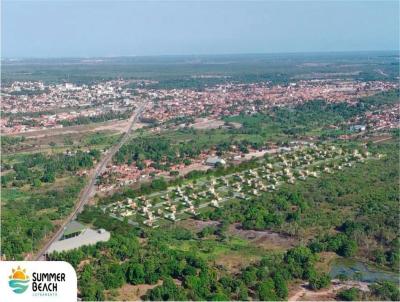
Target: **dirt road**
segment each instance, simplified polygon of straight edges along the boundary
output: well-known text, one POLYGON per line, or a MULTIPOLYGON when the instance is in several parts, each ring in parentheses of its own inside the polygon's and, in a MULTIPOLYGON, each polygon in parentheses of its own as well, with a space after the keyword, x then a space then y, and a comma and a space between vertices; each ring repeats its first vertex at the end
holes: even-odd
POLYGON ((144 105, 140 105, 134 112, 129 120, 129 126, 127 130, 122 138, 117 144, 110 148, 107 152, 95 167, 90 175, 90 179, 84 188, 81 192, 78 202, 72 212, 64 221, 56 232, 44 246, 40 250, 33 258, 33 260, 44 260, 44 256, 51 245, 61 237, 65 227, 82 211, 85 205, 94 194, 96 189, 95 187, 96 181, 99 175, 103 172, 107 165, 111 162, 112 158, 121 147, 128 139, 135 124, 138 120, 140 116, 144 109, 144 105))

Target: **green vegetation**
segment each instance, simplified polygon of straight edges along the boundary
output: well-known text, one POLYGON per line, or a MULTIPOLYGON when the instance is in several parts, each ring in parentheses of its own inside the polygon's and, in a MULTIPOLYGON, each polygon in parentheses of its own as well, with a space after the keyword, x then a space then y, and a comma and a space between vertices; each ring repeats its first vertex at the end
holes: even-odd
POLYGON ((13 136, 2 136, 1 139, 1 143, 2 147, 6 147, 10 145, 14 145, 24 141, 25 139, 25 137, 13 136))
POLYGON ((2 253, 9 259, 21 259, 25 253, 35 251, 40 246, 42 238, 54 230, 58 221, 68 215, 73 208, 77 198, 85 182, 84 178, 76 176, 76 172, 83 169, 90 169, 100 156, 100 152, 94 149, 87 152, 78 151, 73 153, 48 155, 41 153, 34 153, 9 155, 2 162, 2 174, 1 179, 2 193, 2 235, 1 239, 2 253))
POLYGON ((94 132, 96 133, 90 133, 82 140, 82 144, 85 146, 90 147, 96 147, 101 146, 108 147, 115 144, 120 138, 120 134, 111 134, 99 132, 94 132))
POLYGON ((15 161, 18 156, 19 160, 23 160, 23 155, 31 153, 44 153, 51 154, 56 153, 82 151, 94 149, 101 150, 105 150, 117 142, 120 138, 121 134, 110 131, 98 131, 94 132, 90 131, 92 126, 87 126, 87 132, 69 133, 67 129, 65 134, 63 130, 57 129, 55 133, 50 132, 46 130, 45 135, 31 136, 2 136, 1 139, 2 163, 7 162, 11 160, 15 161))
MULTIPOLYGON (((345 257, 359 257, 393 269, 397 268, 399 259, 397 242, 399 237, 396 219, 398 215, 398 197, 395 184, 398 178, 397 153, 397 144, 370 145, 371 151, 385 154, 384 158, 367 162, 334 174, 329 174, 317 179, 309 179, 299 184, 283 186, 279 191, 246 201, 228 203, 221 208, 203 212, 200 218, 220 221, 219 225, 206 227, 196 232, 169 225, 159 229, 136 229, 125 222, 110 218, 102 210, 92 207, 86 208, 79 219, 96 227, 107 227, 113 234, 113 241, 79 251, 54 255, 54 259, 67 259, 78 252, 79 257, 72 261, 77 266, 82 260, 89 260, 95 276, 90 282, 98 285, 95 290, 81 281, 79 286, 91 288, 90 298, 96 300, 96 293, 101 296, 102 288, 118 288, 122 283, 139 284, 153 284, 162 279, 163 283, 146 292, 146 299, 179 299, 228 300, 267 299, 280 300, 288 298, 288 284, 298 279, 307 280, 310 289, 316 290, 329 286, 330 282, 328 275, 315 269, 321 251, 332 251, 345 257), (241 222, 244 228, 263 230, 268 229, 306 239, 307 245, 276 253, 266 252, 246 240, 240 240, 227 233, 227 227, 233 222, 241 222), (250 264, 243 263, 240 272, 232 272, 215 263, 223 254, 228 256, 239 252, 243 261, 252 255, 257 259, 250 264), (108 266, 109 278, 116 277, 117 282, 110 284, 100 276, 106 273, 100 268, 104 265, 108 266), (112 264, 120 261, 124 263, 120 269, 113 268, 112 264), (143 237, 143 242, 139 244, 136 236, 143 237), (93 250, 89 254, 86 249, 93 250)), ((371 286, 374 299, 394 299, 397 290, 388 283, 381 283, 371 286)), ((340 293, 340 299, 347 300, 359 294, 356 290, 340 293)), ((200 173, 197 177, 205 177, 200 173)))
POLYGON ((386 154, 386 158, 376 161, 369 161, 364 164, 342 172, 331 175, 327 175, 290 186, 283 186, 278 192, 266 194, 247 203, 237 202, 227 204, 219 209, 206 211, 201 215, 202 219, 222 220, 230 223, 241 222, 244 228, 255 229, 271 229, 304 238, 314 238, 310 243, 310 247, 314 252, 333 251, 345 257, 358 256, 367 258, 371 261, 386 265, 393 269, 398 268, 400 256, 398 250, 399 233, 397 219, 399 214, 397 182, 399 175, 397 144, 386 144, 379 146, 374 146, 372 150, 386 154))
POLYGON ((351 289, 346 289, 339 292, 337 295, 338 298, 343 301, 356 301, 360 300, 361 296, 361 292, 359 289, 355 288, 349 288, 351 289))
POLYGON ((9 168, 7 173, 1 176, 1 183, 2 187, 9 187, 7 186, 20 187, 29 184, 36 186, 40 185, 39 181, 47 183, 54 182, 57 174, 62 175, 65 171, 72 172, 93 167, 94 161, 100 159, 100 152, 94 149, 87 152, 78 151, 74 154, 65 154, 45 155, 41 153, 27 154, 21 156, 21 161, 12 164, 12 171, 11 168, 11 164, 5 163, 5 167, 9 168))
POLYGON ((400 290, 397 284, 387 281, 383 281, 385 282, 380 282, 376 284, 371 285, 370 288, 372 292, 373 297, 378 298, 376 299, 382 300, 399 301, 400 299, 400 290))
POLYGON ((246 134, 250 137, 257 135, 265 138, 282 137, 283 133, 285 138, 296 137, 308 135, 316 135, 322 138, 335 138, 343 134, 348 134, 348 127, 344 122, 363 113, 381 108, 387 105, 392 105, 399 102, 400 96, 400 91, 393 90, 375 95, 370 97, 361 98, 354 106, 347 103, 329 103, 323 100, 316 100, 307 102, 297 105, 292 108, 274 108, 271 114, 259 113, 252 115, 248 115, 242 114, 238 116, 224 118, 228 122, 237 122, 242 124, 243 128, 231 130, 230 133, 242 134, 246 134), (331 125, 340 126, 338 130, 333 130, 327 127, 331 125))
POLYGON ((102 64, 82 64, 82 60, 78 58, 60 59, 27 59, 17 63, 9 62, 4 63, 2 67, 2 82, 7 83, 13 81, 43 81, 47 83, 58 83, 67 80, 75 84, 92 83, 119 78, 132 79, 148 79, 158 81, 153 87, 162 88, 176 88, 176 87, 201 89, 207 85, 230 82, 250 83, 264 81, 270 81, 274 83, 285 83, 301 79, 334 77, 351 80, 376 80, 395 81, 398 74, 398 63, 396 59, 396 52, 362 52, 352 54, 348 53, 338 54, 287 54, 283 55, 275 54, 189 56, 141 57, 102 58, 102 64), (377 72, 378 67, 383 73, 377 72))
POLYGON ((357 288, 352 288, 341 290, 337 295, 337 299, 344 301, 358 301, 362 300, 377 301, 399 301, 400 297, 400 290, 397 284, 388 281, 384 281, 369 285, 370 292, 363 292, 357 288))
MULTIPOLYGON (((283 300, 287 298, 288 292, 287 283, 294 278, 307 279, 315 278, 315 270, 313 266, 317 258, 307 247, 298 247, 290 250, 283 254, 264 255, 261 260, 244 268, 238 273, 234 275, 208 263, 201 256, 196 250, 183 250, 170 247, 171 242, 183 243, 197 236, 177 228, 145 232, 146 243, 140 245, 134 231, 125 230, 124 234, 114 235, 108 243, 98 243, 96 247, 85 247, 69 252, 55 253, 50 256, 52 260, 64 260, 68 261, 77 268, 82 261, 86 260, 85 265, 78 269, 80 274, 79 285, 82 290, 82 299, 87 300, 95 300, 102 296, 100 291, 104 288, 109 289, 118 288, 125 283, 136 284, 154 284, 163 279, 163 284, 155 287, 146 294, 146 299, 157 300, 246 300, 250 297, 265 300, 283 300), (179 280, 182 285, 177 285, 173 280, 179 280)), ((319 288, 328 284, 329 280, 324 276, 318 282, 319 288)))
POLYGON ((122 120, 127 119, 131 116, 132 112, 131 111, 127 111, 121 112, 109 111, 111 112, 104 113, 94 116, 86 116, 88 117, 82 116, 78 117, 72 120, 64 120, 59 123, 64 126, 80 125, 92 123, 105 122, 111 120, 122 120))
MULTIPOLYGON (((115 194, 99 198, 99 205, 86 207, 77 219, 95 228, 105 228, 112 233, 110 241, 50 255, 51 260, 66 260, 78 271, 80 295, 83 300, 113 300, 123 284, 138 286, 148 284, 155 286, 141 298, 149 300, 286 300, 292 284, 306 283, 312 291, 331 286, 327 265, 321 270, 321 260, 330 252, 333 257, 355 258, 397 272, 400 264, 398 218, 400 214, 398 188, 399 171, 398 146, 399 130, 391 131, 394 140, 381 144, 335 141, 340 135, 349 134, 349 121, 358 118, 357 122, 364 123, 363 115, 399 103, 399 90, 359 99, 354 105, 316 100, 289 107, 274 108, 266 112, 225 117, 225 124, 218 129, 196 130, 187 126, 194 121, 192 116, 179 117, 159 126, 167 128, 159 134, 145 129, 135 132, 134 137, 120 149, 113 159, 115 163, 135 163, 141 170, 150 159, 154 168, 167 171, 174 165, 183 163, 187 165, 204 150, 212 150, 221 156, 231 151, 248 153, 250 148, 258 149, 274 146, 289 146, 288 142, 297 139, 324 141, 328 140, 336 146, 351 149, 367 149, 376 157, 345 169, 290 184, 283 181, 278 187, 241 198, 220 190, 221 198, 226 198, 219 208, 204 207, 192 221, 194 225, 164 221, 156 228, 134 227, 127 218, 119 220, 110 217, 103 207, 124 199, 154 194, 151 201, 162 202, 159 193, 173 187, 194 184, 206 193, 211 179, 247 171, 274 160, 270 157, 206 171, 193 171, 182 177, 171 171, 173 179, 155 178, 137 188, 125 188, 115 194), (184 128, 174 128, 180 124, 187 124, 184 128), (286 239, 284 246, 277 241, 286 239)), ((161 58, 150 64, 146 58, 110 58, 99 64, 85 64, 75 68, 80 59, 67 59, 70 64, 61 64, 64 60, 55 59, 43 65, 31 60, 28 65, 7 63, 2 70, 3 81, 39 79, 56 83, 70 75, 69 82, 90 83, 116 78, 154 80, 150 84, 134 83, 131 88, 147 86, 154 89, 187 88, 202 90, 213 85, 238 82, 247 84, 265 80, 272 84, 293 82, 311 77, 327 78, 332 74, 339 78, 369 80, 382 79, 395 81, 398 74, 398 62, 387 54, 361 54, 356 56, 348 54, 330 58, 330 64, 320 64, 328 61, 326 56, 293 55, 290 60, 274 55, 226 56, 172 57, 161 58)), ((42 138, 2 137, 1 151, 8 154, 1 161, 2 211, 2 253, 9 259, 22 259, 24 255, 39 248, 44 237, 54 230, 71 210, 85 181, 76 174, 92 167, 99 160, 101 151, 117 141, 121 136, 108 133, 87 133, 42 138), (28 153, 34 151, 45 144, 46 153, 28 153)), ((338 300, 400 300, 399 286, 386 281, 370 285, 370 294, 351 287, 338 293, 338 300)), ((62 122, 66 126, 129 118, 131 112, 112 113, 62 122)), ((25 116, 36 117, 44 112, 33 112, 25 116)), ((216 189, 226 186, 221 182, 217 182, 216 189)), ((256 110, 262 107, 255 100, 256 110)), ((251 185, 244 185, 247 194, 251 185)), ((13 118, 18 119, 23 116, 16 114, 13 118)))
POLYGON ((311 101, 298 105, 293 108, 276 108, 270 113, 259 113, 251 115, 242 114, 238 116, 224 118, 228 126, 232 122, 240 123, 243 127, 237 128, 198 130, 186 127, 182 129, 155 134, 143 132, 122 147, 114 157, 114 161, 119 164, 124 163, 132 164, 134 161, 139 169, 145 168, 143 160, 153 160, 152 166, 157 169, 169 171, 170 166, 181 163, 189 163, 192 158, 197 157, 203 150, 216 149, 218 156, 232 150, 233 146, 247 154, 249 147, 259 149, 267 146, 267 144, 275 142, 282 143, 305 136, 317 136, 321 138, 336 138, 340 135, 349 134, 348 125, 344 123, 354 117, 368 111, 398 102, 399 98, 399 91, 389 91, 372 97, 362 98, 354 106, 346 103, 328 103, 322 100, 311 101), (333 130, 328 127, 332 125, 341 126, 339 130, 333 130))
POLYGON ((68 180, 62 179, 57 180, 54 184, 44 184, 38 187, 6 188, 2 188, 2 235, 1 239, 2 253, 10 260, 14 259, 18 260, 22 260, 24 254, 28 252, 35 251, 39 246, 43 237, 54 230, 55 224, 59 219, 64 217, 70 212, 74 205, 77 197, 84 184, 78 177, 69 176, 68 180))

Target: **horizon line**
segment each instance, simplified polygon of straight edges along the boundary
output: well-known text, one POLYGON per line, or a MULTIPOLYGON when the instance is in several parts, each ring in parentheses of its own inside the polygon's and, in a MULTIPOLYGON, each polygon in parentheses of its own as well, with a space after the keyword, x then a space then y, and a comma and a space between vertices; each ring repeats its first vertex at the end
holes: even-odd
POLYGON ((1 61, 6 60, 12 60, 51 59, 101 59, 124 58, 139 58, 172 57, 190 57, 197 56, 201 57, 210 56, 240 56, 263 55, 284 55, 307 54, 326 54, 349 53, 381 53, 385 52, 398 53, 400 56, 400 49, 394 49, 390 50, 343 50, 321 51, 293 51, 271 52, 238 53, 218 53, 196 54, 197 53, 189 54, 169 54, 139 55, 110 55, 76 56, 34 56, 30 56, 32 57, 24 56, 20 57, 16 56, 15 57, 9 56, 1 57, 1 61))

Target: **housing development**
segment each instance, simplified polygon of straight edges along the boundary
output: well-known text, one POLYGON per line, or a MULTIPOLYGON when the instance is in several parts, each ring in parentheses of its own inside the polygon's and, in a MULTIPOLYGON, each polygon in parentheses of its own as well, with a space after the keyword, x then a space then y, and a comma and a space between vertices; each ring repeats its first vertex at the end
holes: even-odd
POLYGON ((154 193, 147 196, 139 196, 136 201, 130 198, 110 204, 103 208, 104 212, 109 212, 111 217, 120 218, 129 217, 128 223, 135 225, 144 224, 151 227, 159 227, 158 222, 164 220, 176 221, 200 214, 201 209, 208 207, 219 208, 224 202, 236 199, 237 201, 249 199, 250 196, 259 196, 264 192, 275 191, 280 184, 285 183, 293 184, 297 180, 304 180, 308 177, 318 177, 322 173, 332 173, 336 170, 341 170, 345 167, 352 167, 355 162, 364 162, 368 157, 368 152, 362 154, 356 149, 351 153, 347 153, 340 148, 337 151, 335 146, 321 148, 313 145, 306 147, 294 146, 290 148, 284 148, 283 153, 279 154, 279 150, 275 150, 278 154, 276 160, 259 161, 257 168, 245 170, 241 172, 229 174, 200 182, 200 181, 170 188, 165 191, 154 193))

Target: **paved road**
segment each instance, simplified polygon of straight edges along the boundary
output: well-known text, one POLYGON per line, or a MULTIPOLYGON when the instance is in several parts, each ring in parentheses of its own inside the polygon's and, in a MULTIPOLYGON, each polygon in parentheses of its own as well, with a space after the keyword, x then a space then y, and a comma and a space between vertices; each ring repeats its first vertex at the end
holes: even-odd
POLYGON ((33 258, 35 260, 44 260, 44 256, 49 247, 62 236, 64 229, 71 221, 75 219, 78 214, 82 211, 85 205, 95 193, 96 189, 95 185, 98 177, 100 175, 103 173, 106 167, 111 161, 113 157, 116 153, 121 147, 128 139, 132 131, 134 125, 137 121, 146 106, 142 104, 135 111, 132 115, 129 120, 129 127, 121 139, 117 144, 110 148, 97 165, 91 174, 89 181, 81 192, 78 203, 76 205, 73 211, 64 221, 57 231, 46 244, 33 258))

